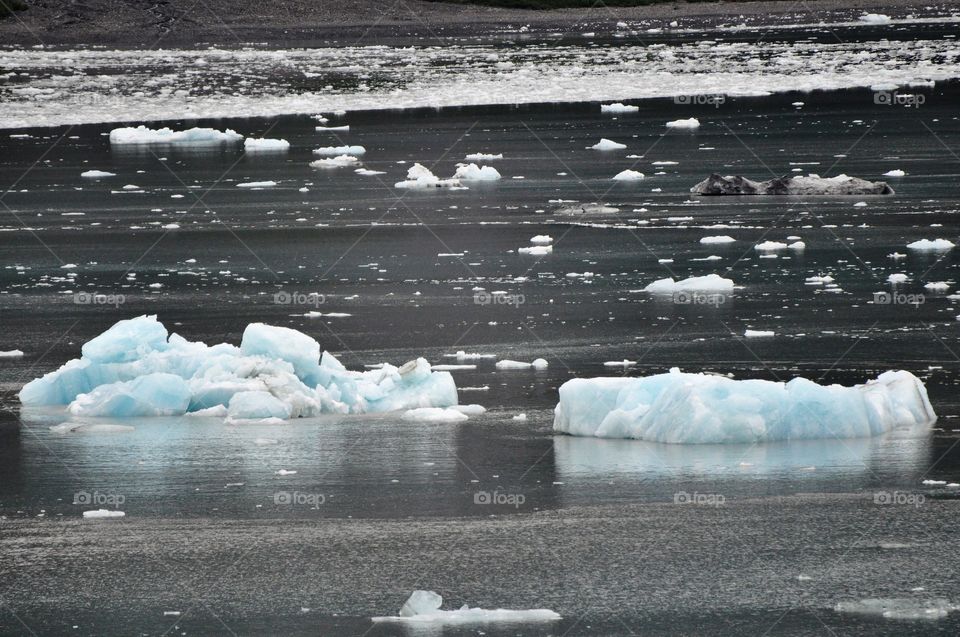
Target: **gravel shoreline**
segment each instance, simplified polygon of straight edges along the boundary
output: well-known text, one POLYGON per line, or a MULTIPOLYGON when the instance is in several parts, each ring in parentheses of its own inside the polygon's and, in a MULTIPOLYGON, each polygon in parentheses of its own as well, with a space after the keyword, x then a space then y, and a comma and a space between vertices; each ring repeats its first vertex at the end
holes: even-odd
POLYGON ((51 45, 99 45, 150 48, 188 47, 199 44, 227 46, 254 43, 279 47, 308 45, 312 43, 381 43, 385 40, 437 39, 483 35, 528 26, 531 33, 613 31, 620 20, 638 29, 666 27, 676 19, 682 27, 695 28, 746 23, 757 26, 776 24, 855 21, 862 13, 879 12, 895 18, 948 16, 957 11, 949 2, 925 3, 918 0, 834 0, 689 3, 681 2, 648 6, 543 11, 477 7, 421 1, 358 0, 347 3, 316 2, 312 0, 278 0, 272 4, 250 3, 239 0, 139 0, 123 3, 112 0, 93 0, 66 4, 59 0, 32 0, 30 8, 0 22, 0 42, 16 46, 51 45))

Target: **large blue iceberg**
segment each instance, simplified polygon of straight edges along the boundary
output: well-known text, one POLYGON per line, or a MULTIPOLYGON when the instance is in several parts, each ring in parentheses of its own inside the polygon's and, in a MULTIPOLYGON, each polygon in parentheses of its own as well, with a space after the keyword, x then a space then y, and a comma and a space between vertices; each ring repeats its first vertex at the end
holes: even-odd
POLYGON ((896 429, 927 430, 937 419, 921 381, 907 371, 888 371, 866 384, 847 387, 837 385, 823 386, 800 377, 784 383, 761 380, 734 380, 726 377, 699 373, 684 373, 675 368, 668 373, 636 378, 608 378, 572 379, 560 387, 560 401, 555 410, 554 430, 568 434, 609 438, 628 438, 667 443, 747 443, 782 440, 868 437, 896 429))
POLYGON ((238 419, 295 418, 330 413, 369 413, 428 407, 448 407, 458 404, 457 389, 449 372, 434 372, 423 357, 398 367, 388 364, 364 372, 350 371, 310 336, 289 328, 253 323, 245 328, 240 347, 224 343, 211 346, 201 342, 191 342, 169 331, 153 316, 143 316, 119 322, 82 346, 82 357, 65 363, 61 368, 25 385, 18 396, 25 406, 67 405, 70 413, 77 416, 125 417, 144 416, 174 416, 205 410, 238 419))

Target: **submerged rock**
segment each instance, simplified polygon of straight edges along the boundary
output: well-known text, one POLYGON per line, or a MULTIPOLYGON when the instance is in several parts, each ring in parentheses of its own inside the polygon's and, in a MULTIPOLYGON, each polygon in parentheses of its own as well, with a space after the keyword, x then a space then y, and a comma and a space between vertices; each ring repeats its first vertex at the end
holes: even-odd
POLYGON ((826 178, 813 174, 805 176, 786 176, 763 181, 754 181, 742 176, 723 176, 715 173, 691 188, 691 193, 708 196, 723 195, 892 195, 895 191, 884 181, 873 182, 845 175, 826 178))

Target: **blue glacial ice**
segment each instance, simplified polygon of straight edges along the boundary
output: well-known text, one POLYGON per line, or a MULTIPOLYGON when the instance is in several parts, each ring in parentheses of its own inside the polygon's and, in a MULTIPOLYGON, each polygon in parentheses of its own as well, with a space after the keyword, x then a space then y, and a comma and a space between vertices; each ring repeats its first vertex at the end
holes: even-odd
POLYGON ((559 403, 555 410, 554 430, 568 434, 609 438, 628 438, 667 443, 747 443, 783 440, 868 437, 901 428, 923 432, 937 420, 921 381, 907 371, 888 371, 866 384, 849 387, 836 385, 822 386, 800 377, 784 383, 761 380, 737 380, 703 373, 684 373, 675 368, 668 373, 636 378, 599 378, 570 380, 561 386, 559 403))
POLYGON ((123 417, 142 416, 175 416, 221 406, 211 413, 226 411, 231 419, 264 419, 308 417, 326 413, 368 413, 458 405, 456 383, 448 372, 434 372, 423 357, 397 367, 387 364, 365 372, 348 371, 331 353, 322 351, 318 342, 309 336, 293 329, 254 323, 245 328, 240 347, 224 343, 211 346, 170 333, 154 316, 143 316, 119 322, 82 346, 82 357, 65 363, 61 368, 25 385, 18 396, 25 406, 67 405, 70 413, 79 416, 123 417))

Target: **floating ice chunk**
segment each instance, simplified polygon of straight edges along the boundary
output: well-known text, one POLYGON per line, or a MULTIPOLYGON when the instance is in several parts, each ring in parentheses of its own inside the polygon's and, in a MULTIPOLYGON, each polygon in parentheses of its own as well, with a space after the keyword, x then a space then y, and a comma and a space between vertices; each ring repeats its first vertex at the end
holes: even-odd
POLYGON ((806 244, 802 241, 794 241, 787 246, 790 250, 801 251, 805 250, 806 244))
POLYGON ((78 395, 69 406, 70 413, 77 416, 107 416, 111 417, 168 416, 184 415, 190 403, 191 391, 185 380, 173 374, 165 373, 154 373, 144 375, 130 381, 100 385, 90 393, 78 395))
POLYGON ((343 146, 339 146, 321 147, 313 150, 313 154, 321 156, 333 157, 345 155, 352 156, 359 156, 365 154, 366 150, 363 146, 355 145, 347 145, 343 146))
POLYGON ((272 187, 278 185, 276 181, 269 180, 265 181, 258 181, 237 183, 235 187, 244 188, 251 188, 255 189, 260 188, 265 188, 272 187))
POLYGON ((883 173, 883 176, 888 177, 904 177, 906 174, 904 170, 898 169, 894 169, 883 173))
POLYGON ((349 155, 341 155, 336 157, 320 159, 310 162, 309 166, 313 168, 334 168, 351 167, 359 164, 359 158, 349 155))
POLYGON ((457 187, 461 185, 460 180, 455 178, 447 179, 439 179, 431 170, 420 164, 418 162, 408 169, 407 180, 395 183, 395 188, 418 189, 443 188, 457 187))
POLYGON ((888 282, 896 284, 901 283, 908 281, 908 276, 903 273, 894 273, 889 275, 887 279, 888 282))
POLYGON ((758 182, 741 176, 724 176, 714 173, 690 189, 692 193, 705 196, 724 195, 831 195, 838 196, 861 195, 892 195, 895 191, 883 181, 873 182, 844 175, 826 178, 811 174, 807 176, 790 176, 758 182))
POLYGON ((289 150, 290 146, 289 141, 282 139, 260 138, 246 138, 244 141, 244 150, 247 152, 280 152, 289 150))
POLYGON ((624 144, 620 143, 604 138, 602 138, 600 142, 590 147, 591 149, 603 151, 621 150, 628 147, 624 144))
POLYGON ((89 170, 82 172, 80 176, 84 178, 103 178, 116 176, 116 174, 110 172, 98 170, 89 170))
POLYGON ((463 350, 458 350, 455 354, 446 356, 454 357, 458 360, 466 360, 489 359, 496 358, 496 354, 474 353, 469 353, 463 350))
POLYGON ((125 517, 125 512, 117 510, 98 509, 96 510, 84 511, 82 514, 83 518, 90 519, 117 518, 125 517))
POLYGON ((834 277, 827 275, 819 275, 815 276, 808 277, 804 280, 807 284, 816 285, 820 285, 832 283, 834 282, 834 277))
POLYGON ((512 417, 512 420, 517 421, 526 421, 527 417, 526 413, 521 413, 512 417))
POLYGON ((923 599, 909 598, 869 598, 864 600, 839 602, 834 607, 835 612, 879 616, 890 619, 908 620, 941 619, 960 608, 948 600, 940 598, 923 599))
POLYGON ((930 282, 924 285, 925 289, 935 292, 945 292, 949 290, 951 286, 950 282, 939 281, 941 282, 930 282))
POLYGON ((699 242, 702 244, 719 244, 732 243, 736 241, 735 239, 727 235, 717 235, 713 236, 707 236, 700 239, 699 242))
POLYGON ((553 245, 536 245, 529 247, 522 247, 518 249, 518 253, 536 256, 542 256, 553 252, 553 245))
POLYGON ((781 242, 772 241, 768 240, 754 246, 754 249, 758 251, 772 251, 783 250, 788 248, 788 244, 781 242))
POLYGON ((297 470, 278 469, 275 473, 275 475, 284 476, 292 475, 296 475, 298 473, 297 470))
POLYGON ((822 386, 800 377, 785 383, 757 380, 735 380, 718 375, 683 373, 674 367, 669 373, 637 378, 610 378, 572 379, 560 387, 560 402, 555 411, 554 430, 576 435, 615 438, 630 438, 669 443, 742 443, 797 439, 866 437, 898 428, 908 428, 917 433, 926 432, 937 419, 922 382, 907 371, 888 371, 868 383, 852 387, 822 386))
POLYGON ((701 124, 697 118, 689 118, 687 119, 679 119, 665 123, 668 128, 688 129, 694 129, 699 128, 701 124))
POLYGON ((482 415, 487 411, 486 408, 478 404, 468 404, 466 405, 456 405, 449 408, 460 412, 468 416, 482 415))
POLYGON ((402 414, 401 418, 406 421, 419 422, 430 422, 435 423, 464 421, 468 419, 469 415, 453 408, 442 408, 427 407, 408 410, 402 414))
POLYGON ((315 127, 316 132, 350 132, 350 125, 345 125, 343 126, 335 126, 331 127, 319 126, 315 127))
POLYGON ((471 161, 475 162, 480 161, 491 161, 503 159, 503 154, 477 153, 465 155, 465 161, 471 161))
POLYGON ((480 167, 472 163, 464 165, 462 164, 457 167, 454 178, 466 181, 493 181, 501 179, 500 173, 494 167, 486 166, 480 167))
POLYGON ((552 610, 544 609, 522 610, 511 610, 503 609, 487 610, 479 608, 471 608, 465 605, 458 610, 445 611, 440 609, 442 597, 432 591, 415 591, 403 606, 397 616, 372 617, 374 623, 391 622, 415 624, 460 625, 476 625, 500 623, 508 623, 512 624, 550 622, 560 620, 561 616, 552 610))
POLYGON ((552 244, 553 238, 549 235, 536 235, 530 239, 530 243, 542 245, 552 244))
POLYGON ((634 113, 639 111, 639 106, 627 105, 621 103, 614 103, 610 104, 601 104, 601 113, 621 114, 628 113, 634 113))
POLYGON ((354 171, 357 174, 364 176, 372 176, 386 174, 386 171, 380 171, 363 168, 361 168, 354 171))
POLYGON ((612 178, 612 180, 621 181, 638 181, 644 179, 645 177, 644 173, 634 170, 628 169, 619 173, 612 178))
POLYGON ((290 407, 267 391, 245 391, 236 393, 231 397, 228 407, 228 416, 232 419, 262 419, 277 418, 283 420, 290 418, 290 407))
POLYGON ((774 331, 756 330, 746 329, 743 336, 746 338, 758 338, 771 337, 775 336, 774 331))
POLYGON ((889 24, 891 21, 891 17, 885 14, 868 13, 858 17, 859 21, 869 24, 889 24))
POLYGON ((923 239, 907 244, 906 248, 921 251, 946 251, 955 247, 955 244, 951 241, 946 239, 938 238, 934 240, 923 239))
POLYGON ((24 351, 17 349, 13 349, 15 350, 0 351, 0 359, 5 358, 20 358, 24 356, 24 351))
POLYGON ((169 128, 151 129, 143 125, 136 127, 125 127, 113 129, 110 133, 110 143, 116 145, 127 145, 134 144, 138 145, 153 144, 209 144, 238 143, 243 140, 243 136, 230 129, 223 131, 210 128, 193 128, 182 131, 174 131, 169 128))
POLYGON ((715 274, 710 274, 705 276, 691 277, 676 282, 671 278, 660 279, 646 286, 643 291, 655 294, 673 294, 679 292, 698 292, 733 293, 734 283, 731 279, 727 279, 715 274))
POLYGON ((628 359, 625 359, 621 361, 610 361, 602 363, 606 367, 621 367, 626 368, 634 366, 637 364, 637 361, 633 361, 628 359))
POLYGON ((525 362, 506 359, 497 362, 495 366, 498 369, 504 370, 523 369, 529 369, 531 368, 540 370, 548 368, 549 363, 544 359, 538 358, 529 363, 525 362))

